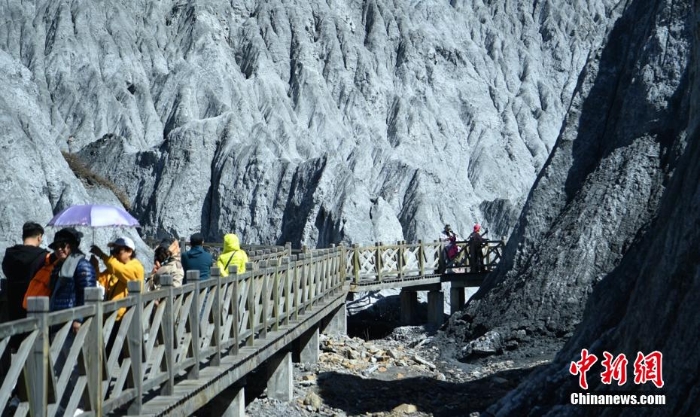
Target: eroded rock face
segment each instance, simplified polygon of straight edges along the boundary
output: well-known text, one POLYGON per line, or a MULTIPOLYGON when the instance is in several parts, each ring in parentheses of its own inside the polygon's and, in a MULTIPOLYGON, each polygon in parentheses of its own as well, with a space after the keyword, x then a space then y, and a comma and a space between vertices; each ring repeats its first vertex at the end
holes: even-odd
MULTIPOLYGON (((26 221, 35 221, 45 224, 53 217, 53 213, 75 204, 94 202, 119 205, 119 201, 112 192, 98 187, 89 187, 78 180, 51 139, 56 133, 49 114, 39 111, 44 106, 41 91, 32 72, 15 60, 4 51, 0 50, 0 126, 3 132, 0 141, 0 241, 0 256, 4 256, 5 248, 21 242, 22 224, 26 221)), ((119 235, 131 236, 137 243, 137 255, 142 262, 149 263, 152 259, 152 252, 138 237, 137 231, 133 229, 123 230, 107 228, 97 229, 80 228, 84 235, 80 248, 87 254, 90 244, 95 243, 107 250, 105 245, 119 235)), ((51 242, 58 228, 46 227, 45 243, 51 242)))
POLYGON ((694 376, 700 361, 696 347, 699 337, 696 312, 700 293, 699 236, 700 170, 700 139, 698 103, 700 90, 698 55, 699 51, 697 2, 634 2, 627 7, 595 61, 589 66, 581 85, 582 89, 551 158, 535 186, 509 246, 508 264, 514 269, 492 277, 477 302, 467 307, 461 319, 471 319, 471 331, 496 328, 514 338, 538 334, 574 333, 551 365, 539 371, 489 410, 489 415, 507 416, 518 415, 694 415, 699 399, 694 376), (586 407, 571 404, 571 393, 620 393, 667 394, 665 407, 586 407), (633 378, 640 372, 634 365, 638 352, 647 355, 655 351, 662 353, 663 389, 650 382, 637 384, 633 378), (620 386, 616 380, 606 385, 601 380, 603 353, 627 356, 627 384, 620 386), (579 387, 579 376, 569 373, 571 363, 580 360, 584 347, 599 360, 587 373, 588 390, 579 387), (661 44, 666 45, 664 60, 652 54, 661 44), (494 312, 486 312, 489 301, 494 312), (523 308, 525 302, 536 308, 523 308))
MULTIPOLYGON (((4 60, 27 73, 22 93, 31 98, 25 122, 34 133, 20 136, 36 145, 78 153, 95 171, 111 180, 126 192, 146 233, 186 236, 199 229, 216 241, 226 232, 237 231, 244 242, 324 246, 342 241, 358 243, 435 238, 445 222, 464 234, 479 220, 500 236, 508 234, 536 175, 549 155, 587 56, 599 46, 606 27, 617 19, 616 1, 604 0, 557 5, 511 1, 492 4, 468 1, 406 3, 378 1, 348 3, 311 0, 281 4, 267 1, 195 2, 152 1, 85 3, 9 1, 0 6, 7 23, 0 28, 0 48, 4 60)), ((73 187, 87 199, 84 185, 54 169, 33 179, 46 184, 52 176, 66 177, 54 193, 65 195, 73 187)), ((42 218, 57 204, 43 196, 42 218)), ((11 180, 21 187, 28 172, 20 170, 11 180)), ((62 165, 57 152, 50 152, 56 166, 62 165)), ((9 116, 17 118, 17 110, 8 105, 9 116)))
POLYGON ((593 54, 583 74, 561 134, 550 157, 535 183, 505 251, 505 260, 475 296, 463 312, 452 318, 471 324, 466 327, 457 325, 447 330, 469 340, 491 330, 500 332, 505 341, 528 342, 530 337, 540 335, 558 337, 569 336, 579 322, 589 294, 624 258, 636 240, 657 231, 649 225, 659 213, 659 208, 669 180, 673 175, 688 137, 689 90, 691 79, 691 2, 667 3, 662 1, 653 9, 634 3, 628 6, 609 34, 605 45, 593 54), (665 44, 663 61, 650 51, 665 44))

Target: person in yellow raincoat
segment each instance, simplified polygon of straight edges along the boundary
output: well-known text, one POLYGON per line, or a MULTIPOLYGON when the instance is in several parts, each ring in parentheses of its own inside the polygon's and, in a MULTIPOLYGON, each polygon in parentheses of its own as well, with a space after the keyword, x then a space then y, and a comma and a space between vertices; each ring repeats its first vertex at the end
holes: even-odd
POLYGON ((223 253, 218 257, 217 264, 221 272, 221 276, 224 277, 228 276, 229 272, 229 266, 238 266, 238 274, 244 273, 246 269, 245 265, 248 261, 248 257, 246 252, 240 248, 239 238, 236 234, 230 233, 224 236, 224 240, 223 253))

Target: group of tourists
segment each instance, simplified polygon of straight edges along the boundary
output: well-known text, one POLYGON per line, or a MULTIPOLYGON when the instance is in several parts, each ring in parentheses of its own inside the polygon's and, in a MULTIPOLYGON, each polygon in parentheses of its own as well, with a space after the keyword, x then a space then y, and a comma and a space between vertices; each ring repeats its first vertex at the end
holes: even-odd
MULTIPOLYGON (((246 252, 241 248, 238 236, 232 233, 225 235, 223 251, 215 264, 212 256, 203 246, 204 238, 200 232, 190 236, 190 249, 182 254, 179 242, 176 238, 164 238, 154 250, 154 266, 147 277, 143 264, 137 259, 135 242, 130 237, 122 236, 109 243, 107 252, 95 245, 90 246, 90 258, 80 249, 83 233, 70 226, 59 230, 48 247, 51 251, 42 248, 44 229, 39 223, 28 222, 23 225, 22 242, 7 249, 1 265, 7 280, 7 319, 11 321, 26 317, 27 298, 33 296, 49 296, 50 311, 56 311, 84 305, 84 288, 102 287, 105 301, 122 299, 128 295, 128 281, 140 281, 144 290, 155 290, 161 287, 161 277, 168 274, 172 279, 172 286, 179 287, 186 283, 185 271, 194 270, 199 272, 200 281, 210 278, 210 270, 216 264, 220 268, 222 276, 228 276, 229 266, 237 266, 237 273, 245 273, 248 260, 246 252)), ((80 321, 76 320, 73 327, 77 331, 80 326, 80 321)))
MULTIPOLYGON (((487 242, 484 236, 488 233, 488 229, 481 233, 481 225, 475 222, 472 232, 466 240, 468 252, 461 257, 465 260, 469 259, 470 272, 483 272, 487 270, 484 264, 484 256, 483 249, 487 242)), ((454 266, 462 249, 458 244, 458 236, 447 223, 440 235, 440 241, 444 243, 443 250, 444 267, 443 270, 454 266)))
MULTIPOLYGON (((86 288, 102 288, 105 301, 119 300, 128 296, 128 282, 133 281, 141 282, 142 290, 155 290, 160 288, 162 276, 169 275, 172 279, 172 285, 178 287, 186 283, 185 271, 194 270, 199 272, 200 281, 210 278, 210 269, 217 264, 221 269, 221 275, 228 276, 229 266, 237 266, 237 273, 245 273, 248 260, 246 252, 240 247, 238 236, 232 233, 224 235, 224 251, 214 264, 213 256, 203 247, 204 237, 200 232, 190 236, 190 249, 182 254, 177 238, 164 238, 155 249, 153 267, 147 277, 143 265, 136 257, 136 244, 131 238, 124 236, 109 242, 107 252, 95 245, 91 245, 89 258, 80 248, 82 233, 74 228, 66 227, 56 232, 53 241, 48 246, 49 250, 43 248, 44 228, 36 222, 25 222, 22 231, 22 243, 7 248, 2 263, 2 270, 6 278, 6 303, 2 303, 3 319, 10 321, 26 318, 28 298, 34 296, 49 296, 49 311, 58 311, 84 305, 84 292, 86 288)), ((10 346, 0 360, 0 372, 9 369, 11 352, 17 351, 21 342, 20 338, 11 338, 10 346)), ((72 322, 72 329, 65 344, 69 346, 83 323, 79 317, 72 322)), ((115 341, 118 333, 118 326, 114 326, 106 344, 108 351, 115 341)), ((125 312, 125 307, 116 314, 120 321, 125 312)))

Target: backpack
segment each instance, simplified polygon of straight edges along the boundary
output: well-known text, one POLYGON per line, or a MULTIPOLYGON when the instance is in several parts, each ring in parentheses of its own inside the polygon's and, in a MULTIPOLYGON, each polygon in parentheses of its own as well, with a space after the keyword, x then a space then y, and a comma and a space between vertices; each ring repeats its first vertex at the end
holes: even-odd
POLYGON ((22 305, 25 310, 27 309, 27 303, 28 297, 39 297, 44 296, 51 297, 50 279, 55 260, 51 261, 51 253, 48 253, 42 266, 35 274, 28 286, 22 305))

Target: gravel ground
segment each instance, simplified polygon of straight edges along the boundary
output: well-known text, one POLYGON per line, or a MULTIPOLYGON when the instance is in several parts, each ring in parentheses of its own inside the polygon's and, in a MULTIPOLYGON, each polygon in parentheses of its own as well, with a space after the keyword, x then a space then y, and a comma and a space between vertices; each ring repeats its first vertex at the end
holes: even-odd
MULTIPOLYGON (((253 417, 348 416, 472 416, 477 415, 520 383, 534 368, 549 362, 553 356, 554 350, 515 356, 502 355, 478 359, 471 363, 441 358, 441 344, 445 343, 444 338, 434 338, 421 327, 399 327, 383 339, 367 341, 358 338, 321 336, 321 355, 317 364, 294 364, 294 399, 290 404, 267 398, 263 387, 255 387, 255 381, 264 383, 264 377, 249 376, 246 394, 251 396, 246 408, 246 414, 253 417)), ((214 401, 196 415, 221 415, 227 393, 222 393, 220 402, 214 401)))

